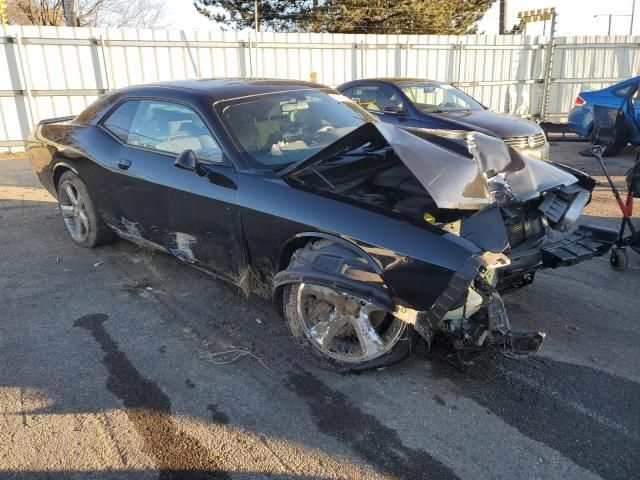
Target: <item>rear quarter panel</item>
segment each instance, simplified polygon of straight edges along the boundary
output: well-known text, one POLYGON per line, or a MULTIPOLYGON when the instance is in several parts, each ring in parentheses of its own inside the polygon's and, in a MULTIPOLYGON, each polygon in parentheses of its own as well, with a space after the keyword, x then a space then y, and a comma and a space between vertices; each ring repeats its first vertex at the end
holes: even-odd
POLYGON ((585 105, 586 106, 577 106, 573 107, 568 116, 568 125, 570 129, 581 137, 586 138, 588 137, 593 123, 593 112, 589 106, 585 105))

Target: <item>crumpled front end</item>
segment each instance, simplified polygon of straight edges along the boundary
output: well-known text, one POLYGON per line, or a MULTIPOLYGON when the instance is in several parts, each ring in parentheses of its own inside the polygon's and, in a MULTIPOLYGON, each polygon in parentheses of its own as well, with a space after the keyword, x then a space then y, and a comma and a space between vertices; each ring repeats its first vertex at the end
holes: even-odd
POLYGON ((473 256, 452 276, 451 280, 430 309, 426 311, 418 311, 401 307, 396 308, 394 315, 413 325, 416 331, 430 344, 436 330, 445 333, 450 339, 457 350, 484 347, 496 348, 504 354, 513 358, 517 358, 536 353, 539 349, 545 337, 544 332, 516 332, 512 331, 504 303, 496 287, 498 269, 509 265, 509 258, 501 254, 486 253, 473 256))
POLYGON ((409 321, 422 336, 429 341, 433 332, 438 330, 449 335, 456 348, 475 347, 491 345, 514 357, 535 353, 540 348, 545 335, 540 332, 513 333, 500 293, 530 284, 537 269, 571 265, 608 252, 616 235, 616 231, 578 224, 578 219, 591 198, 591 191, 595 184, 591 178, 568 168, 523 157, 499 140, 476 132, 446 132, 445 136, 459 141, 464 139, 472 158, 456 155, 453 163, 447 164, 437 161, 435 172, 431 162, 420 161, 415 136, 388 129, 387 137, 396 152, 441 208, 477 211, 442 227, 477 245, 484 253, 471 257, 456 273, 431 308, 422 312, 401 309, 397 314, 409 321))
POLYGON ((499 288, 502 290, 529 284, 537 269, 571 265, 608 252, 617 232, 588 225, 578 225, 578 220, 590 200, 595 181, 581 172, 564 166, 527 157, 508 147, 502 140, 476 132, 442 131, 406 131, 384 125, 377 125, 380 132, 387 140, 401 160, 429 193, 439 208, 469 213, 442 227, 470 241, 483 250, 495 253, 503 253, 509 257, 510 265, 501 271, 499 288), (468 150, 467 157, 426 139, 424 135, 443 138, 468 150))
POLYGON ((457 348, 493 346, 514 357, 537 352, 544 338, 541 332, 513 333, 501 296, 506 291, 528 285, 538 269, 570 265, 607 252, 617 232, 578 224, 579 217, 590 199, 595 182, 588 176, 567 167, 522 156, 499 139, 475 132, 431 131, 424 129, 402 129, 390 124, 364 124, 347 134, 309 162, 313 167, 306 170, 297 167, 286 174, 292 185, 365 207, 380 216, 380 222, 372 220, 369 239, 352 236, 370 246, 360 245, 380 263, 373 280, 364 280, 344 273, 358 271, 335 260, 314 258, 312 249, 298 255, 295 268, 277 275, 276 283, 309 281, 329 288, 338 287, 341 291, 377 304, 411 326, 430 343, 434 332, 444 332, 457 348), (351 154, 348 161, 334 161, 345 154, 351 154))

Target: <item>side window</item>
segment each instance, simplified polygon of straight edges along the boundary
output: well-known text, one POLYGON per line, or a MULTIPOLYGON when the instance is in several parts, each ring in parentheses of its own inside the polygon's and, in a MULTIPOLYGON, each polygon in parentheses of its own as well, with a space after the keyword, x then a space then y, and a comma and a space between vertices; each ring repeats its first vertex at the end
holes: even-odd
POLYGON ((345 96, 349 97, 356 103, 367 110, 377 112, 391 111, 396 112, 402 111, 404 108, 403 104, 399 97, 398 93, 392 88, 388 86, 363 85, 350 88, 343 92, 345 96))
POLYGON ((104 123, 104 126, 122 141, 126 143, 128 140, 130 130, 132 122, 138 108, 140 101, 126 101, 121 105, 112 113, 110 115, 104 123))
POLYGON ((614 94, 620 96, 627 96, 638 86, 635 84, 631 84, 624 87, 622 87, 614 91, 614 94))
POLYGON ((129 145, 143 147, 177 155, 183 151, 189 149, 193 150, 198 158, 206 162, 223 163, 223 156, 221 150, 198 114, 188 107, 173 103, 153 100, 125 101, 104 123, 103 125, 129 145))

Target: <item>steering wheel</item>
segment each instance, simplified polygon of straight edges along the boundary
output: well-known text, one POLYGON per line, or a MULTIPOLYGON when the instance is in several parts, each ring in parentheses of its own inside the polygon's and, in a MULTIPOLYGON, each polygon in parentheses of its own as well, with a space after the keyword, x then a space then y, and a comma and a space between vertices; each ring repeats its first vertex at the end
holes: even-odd
POLYGON ((323 134, 336 130, 333 126, 329 125, 325 125, 314 132, 311 137, 311 142, 314 143, 319 143, 317 138, 323 134))

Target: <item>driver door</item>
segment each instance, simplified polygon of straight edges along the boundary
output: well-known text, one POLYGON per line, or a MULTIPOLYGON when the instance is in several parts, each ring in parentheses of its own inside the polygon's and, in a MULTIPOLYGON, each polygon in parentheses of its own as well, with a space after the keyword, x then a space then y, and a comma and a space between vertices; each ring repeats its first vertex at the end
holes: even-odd
POLYGON ((117 214, 114 219, 122 235, 141 244, 149 242, 160 246, 185 262, 193 263, 231 279, 236 278, 240 267, 244 264, 236 183, 236 172, 225 159, 215 139, 196 111, 187 105, 162 100, 142 99, 124 102, 103 123, 103 127, 119 138, 121 143, 117 161, 117 175, 111 178, 111 195, 117 199, 117 214), (177 154, 188 149, 193 150, 199 161, 206 164, 206 171, 197 172, 179 168, 174 165, 177 154), (117 113, 122 108, 129 112, 135 111, 129 125, 122 125, 123 116, 117 113))

